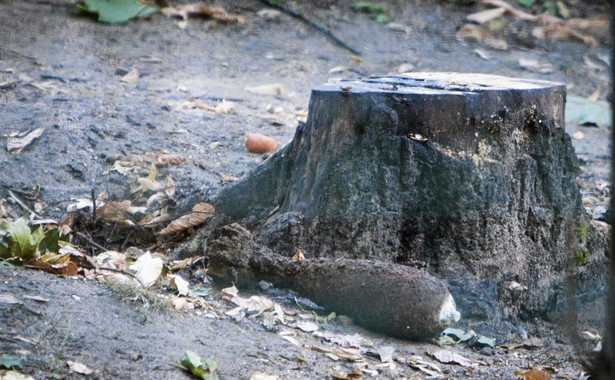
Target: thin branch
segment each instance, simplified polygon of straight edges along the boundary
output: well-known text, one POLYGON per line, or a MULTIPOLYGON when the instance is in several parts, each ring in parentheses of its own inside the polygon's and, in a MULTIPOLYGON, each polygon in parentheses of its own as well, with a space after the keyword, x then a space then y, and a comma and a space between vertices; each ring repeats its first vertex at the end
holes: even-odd
POLYGON ((90 238, 88 236, 81 232, 77 232, 77 235, 84 239, 90 244, 99 249, 103 251, 103 252, 109 250, 107 249, 101 245, 95 242, 90 238))
POLYGON ((360 51, 350 46, 338 37, 332 33, 329 29, 322 25, 314 21, 309 19, 302 14, 283 5, 279 4, 274 4, 268 0, 258 0, 262 3, 268 6, 279 10, 301 21, 315 29, 323 34, 336 44, 341 47, 356 55, 362 55, 360 51))
POLYGON ((9 194, 10 198, 14 201, 25 210, 32 214, 33 215, 37 218, 42 219, 42 217, 21 200, 11 189, 7 189, 9 194))
POLYGON ((134 274, 130 272, 124 270, 108 267, 98 267, 97 265, 96 269, 99 270, 104 270, 119 273, 130 276, 131 277, 135 279, 143 288, 147 289, 148 287, 134 274))

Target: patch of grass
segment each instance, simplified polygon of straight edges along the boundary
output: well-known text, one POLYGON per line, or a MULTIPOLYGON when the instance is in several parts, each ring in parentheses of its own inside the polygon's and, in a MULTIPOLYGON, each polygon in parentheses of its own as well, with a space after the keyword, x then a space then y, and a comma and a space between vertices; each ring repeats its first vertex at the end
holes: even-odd
POLYGON ((583 241, 585 241, 588 235, 588 226, 587 222, 583 221, 580 223, 579 230, 579 238, 583 241))
POLYGON ((591 254, 589 250, 585 247, 581 248, 577 248, 573 253, 573 258, 574 262, 578 265, 582 265, 586 264, 587 260, 591 254))

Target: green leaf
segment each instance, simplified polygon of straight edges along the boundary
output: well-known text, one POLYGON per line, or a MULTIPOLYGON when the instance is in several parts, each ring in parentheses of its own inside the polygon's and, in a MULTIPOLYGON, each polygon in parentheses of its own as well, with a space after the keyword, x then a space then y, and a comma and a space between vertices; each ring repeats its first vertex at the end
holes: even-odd
POLYGON ((489 346, 493 348, 495 347, 496 343, 496 339, 483 336, 479 336, 478 340, 476 342, 477 344, 485 346, 489 346))
POLYGON ((39 252, 43 253, 47 251, 57 253, 60 248, 58 243, 60 239, 59 232, 60 231, 56 228, 49 230, 45 233, 43 238, 38 248, 39 252))
POLYGON ((158 9, 154 7, 141 4, 136 0, 84 0, 79 8, 92 13, 98 13, 98 21, 108 23, 123 23, 133 18, 138 17, 146 16, 156 12, 158 9))
POLYGON ((355 3, 355 8, 360 11, 368 13, 385 13, 386 9, 384 5, 367 1, 359 1, 355 3))
POLYGON ((209 358, 203 363, 200 357, 195 352, 187 350, 184 354, 180 360, 181 365, 182 365, 193 375, 201 379, 206 380, 217 380, 217 375, 215 372, 218 368, 218 364, 212 359, 214 358, 209 358))
POLYGON ((385 24, 389 22, 389 18, 387 14, 385 13, 381 13, 376 16, 376 22, 381 24, 385 24))
POLYGON ((0 244, 0 257, 6 258, 17 257, 25 261, 29 260, 38 256, 38 247, 44 236, 44 232, 40 226, 31 231, 27 218, 20 218, 12 222, 4 222, 0 227, 0 238, 2 241, 0 244), (8 254, 6 250, 8 246, 8 254))
POLYGON ((25 366, 25 360, 22 358, 18 356, 4 354, 0 356, 0 368, 12 369, 14 368, 23 370, 25 366))
POLYGON ((528 8, 532 6, 534 2, 534 0, 518 0, 518 4, 524 7, 528 8))
POLYGON ((558 14, 557 6, 553 2, 549 1, 547 2, 545 2, 544 5, 545 9, 554 16, 557 16, 558 14))

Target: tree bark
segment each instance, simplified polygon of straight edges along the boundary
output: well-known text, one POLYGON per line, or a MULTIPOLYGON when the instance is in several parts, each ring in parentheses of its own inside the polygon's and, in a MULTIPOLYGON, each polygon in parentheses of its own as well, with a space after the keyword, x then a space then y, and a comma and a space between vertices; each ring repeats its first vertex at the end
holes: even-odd
MULTIPOLYGON (((299 126, 292 142, 253 172, 219 194, 216 209, 233 220, 242 222, 254 231, 258 242, 287 257, 300 248, 310 258, 344 258, 379 260, 426 268, 430 273, 446 281, 464 317, 485 320, 524 317, 550 317, 564 312, 566 303, 564 282, 567 262, 566 221, 571 219, 577 231, 586 231, 579 239, 579 249, 588 249, 591 254, 577 263, 578 294, 595 299, 605 292, 604 245, 596 235, 583 208, 575 179, 578 168, 572 145, 564 129, 565 85, 555 83, 478 74, 442 73, 413 73, 326 84, 312 90, 307 123, 299 126)), ((582 308, 589 312, 596 310, 593 306, 582 308)))

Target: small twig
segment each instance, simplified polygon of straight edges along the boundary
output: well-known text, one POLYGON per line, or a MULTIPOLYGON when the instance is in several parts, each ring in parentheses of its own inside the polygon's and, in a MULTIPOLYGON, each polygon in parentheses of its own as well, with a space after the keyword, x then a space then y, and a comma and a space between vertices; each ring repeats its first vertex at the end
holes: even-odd
POLYGON ((92 208, 92 220, 95 221, 96 221, 96 208, 97 210, 95 191, 93 187, 91 190, 92 208))
POLYGON ((108 251, 108 249, 107 249, 101 245, 95 242, 90 238, 86 235, 81 232, 77 232, 77 235, 84 239, 89 243, 95 247, 103 251, 108 251))
POLYGON ((274 4, 268 0, 258 0, 262 3, 268 6, 279 10, 305 23, 323 34, 336 44, 352 53, 361 56, 361 52, 354 48, 350 46, 338 37, 332 33, 329 29, 322 25, 314 21, 309 19, 302 14, 285 6, 278 4, 274 4))
POLYGON ((33 216, 37 218, 42 219, 42 217, 37 213, 33 210, 18 197, 17 196, 11 189, 7 189, 9 194, 10 198, 14 201, 25 210, 32 214, 33 216))

